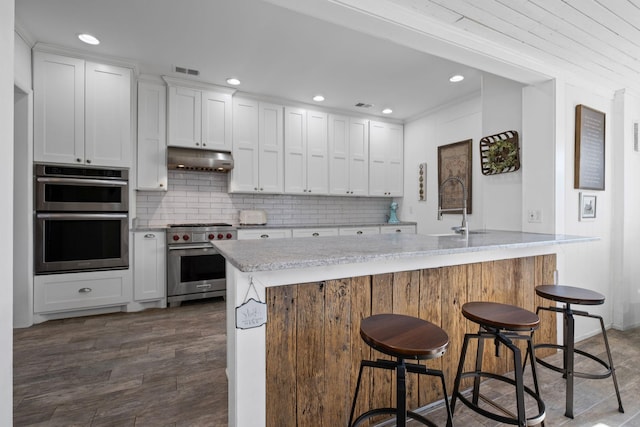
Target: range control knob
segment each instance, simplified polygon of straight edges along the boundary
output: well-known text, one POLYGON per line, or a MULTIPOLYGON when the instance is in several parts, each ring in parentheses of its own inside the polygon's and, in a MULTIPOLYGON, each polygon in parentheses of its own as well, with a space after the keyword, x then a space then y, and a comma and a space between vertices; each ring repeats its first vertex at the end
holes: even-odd
POLYGON ((173 235, 173 237, 172 237, 174 241, 177 241, 181 238, 177 235, 173 235))
POLYGON ((222 235, 221 233, 217 235, 218 240, 219 239, 223 239, 224 235, 223 237, 223 233, 222 235))
POLYGON ((233 237, 231 233, 227 233, 226 236, 227 239, 231 239, 233 237))
POLYGON ((189 239, 189 235, 186 235, 186 234, 182 236, 183 240, 188 241, 189 239))
POLYGON ((215 239, 215 235, 213 234, 209 234, 208 237, 209 240, 213 240, 215 239))

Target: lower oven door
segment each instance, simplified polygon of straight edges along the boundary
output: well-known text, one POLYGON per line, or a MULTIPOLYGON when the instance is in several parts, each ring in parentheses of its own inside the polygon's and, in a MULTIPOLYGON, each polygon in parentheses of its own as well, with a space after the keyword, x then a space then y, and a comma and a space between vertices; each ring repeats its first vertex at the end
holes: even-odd
MULTIPOLYGON (((226 289, 226 270, 224 258, 214 247, 206 245, 181 245, 168 248, 167 281, 167 291, 168 301, 171 302, 171 297, 201 294, 208 296, 224 296, 226 289)), ((176 301, 181 300, 177 297, 176 301)))
POLYGON ((36 274, 45 274, 96 270, 119 269, 127 268, 129 263, 128 240, 128 217, 126 213, 37 213, 35 224, 35 253, 34 266, 36 274))

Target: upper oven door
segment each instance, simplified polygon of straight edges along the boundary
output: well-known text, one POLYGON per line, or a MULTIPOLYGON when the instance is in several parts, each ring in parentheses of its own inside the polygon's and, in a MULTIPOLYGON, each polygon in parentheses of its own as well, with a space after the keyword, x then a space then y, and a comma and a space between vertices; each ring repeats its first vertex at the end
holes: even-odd
POLYGON ((51 211, 84 212, 90 211, 103 212, 124 212, 128 210, 128 184, 126 180, 54 177, 37 176, 35 185, 36 203, 36 211, 51 211))

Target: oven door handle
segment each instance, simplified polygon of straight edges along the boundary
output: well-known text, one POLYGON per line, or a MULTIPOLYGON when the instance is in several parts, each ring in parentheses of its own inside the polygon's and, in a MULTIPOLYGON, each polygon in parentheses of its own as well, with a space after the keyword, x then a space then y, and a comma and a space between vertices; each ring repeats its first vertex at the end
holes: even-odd
POLYGON ((37 213, 35 218, 42 219, 126 219, 128 214, 124 213, 102 214, 96 213, 37 213))
POLYGON ((64 184, 84 185, 89 186, 99 185, 108 186, 120 186, 124 187, 128 185, 127 181, 117 180, 105 180, 86 178, 88 179, 70 178, 64 178, 42 177, 38 177, 37 182, 47 183, 64 184))
POLYGON ((204 244, 202 245, 192 245, 188 246, 188 245, 173 246, 169 246, 168 249, 169 251, 180 250, 201 249, 214 249, 214 247, 210 244, 204 244))

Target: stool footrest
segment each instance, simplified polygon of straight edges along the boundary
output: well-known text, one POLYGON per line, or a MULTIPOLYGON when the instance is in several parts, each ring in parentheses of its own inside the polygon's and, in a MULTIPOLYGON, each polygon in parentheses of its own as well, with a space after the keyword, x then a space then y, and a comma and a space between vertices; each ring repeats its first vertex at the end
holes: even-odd
MULTIPOLYGON (((397 408, 390 408, 382 408, 372 409, 362 414, 356 419, 352 425, 352 427, 356 427, 362 422, 371 417, 379 415, 396 415, 397 411, 397 408)), ((430 427, 438 427, 436 424, 424 417, 412 411, 407 411, 407 417, 430 427)))
MULTIPOLYGON (((459 399, 468 407, 474 411, 488 418, 507 424, 514 425, 518 425, 519 421, 516 414, 515 414, 485 397, 480 393, 477 394, 482 400, 510 417, 506 417, 482 408, 465 397, 461 392, 457 391, 454 395, 459 399)), ((536 400, 540 412, 533 417, 527 418, 527 425, 536 425, 542 423, 546 416, 546 410, 544 402, 536 392, 526 385, 523 385, 524 392, 528 394, 536 400)), ((495 373, 480 371, 482 372, 469 371, 471 372, 463 372, 460 376, 460 378, 476 377, 481 378, 483 377, 505 382, 516 387, 516 381, 510 378, 495 373)))
MULTIPOLYGON (((573 373, 574 377, 589 379, 604 379, 610 377, 613 373, 614 370, 602 359, 594 355, 582 350, 573 348, 574 353, 579 354, 596 362, 603 366, 606 370, 606 372, 599 374, 594 374, 576 371, 574 369, 573 373)), ((536 362, 545 367, 566 376, 567 370, 552 364, 540 358, 536 357, 536 362)), ((552 348, 566 351, 565 346, 557 344, 538 344, 534 346, 534 350, 540 348, 552 348)))

